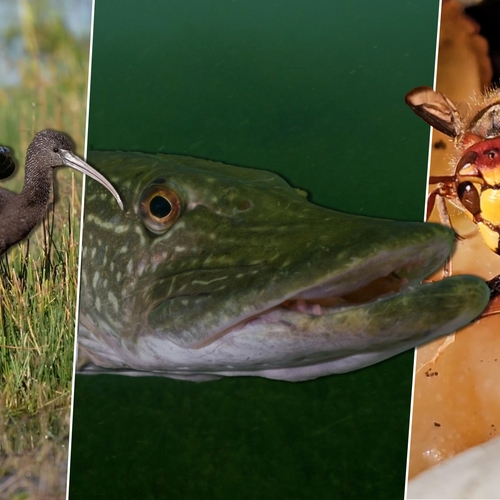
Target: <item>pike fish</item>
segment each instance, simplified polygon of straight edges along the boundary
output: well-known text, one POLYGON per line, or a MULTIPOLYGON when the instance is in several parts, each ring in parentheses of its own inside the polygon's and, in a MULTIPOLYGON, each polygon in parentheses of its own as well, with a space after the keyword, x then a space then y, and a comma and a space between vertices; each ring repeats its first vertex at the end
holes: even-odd
POLYGON ((420 283, 443 263, 452 249, 454 232, 439 224, 390 221, 341 213, 311 204, 302 191, 292 188, 277 174, 188 157, 115 152, 91 152, 88 160, 115 185, 124 203, 124 212, 105 188, 89 180, 85 205, 78 344, 80 372, 164 375, 173 378, 201 381, 227 376, 257 376, 290 381, 306 380, 365 367, 464 326, 481 313, 489 300, 489 289, 481 279, 469 276, 455 276, 433 283, 420 283))

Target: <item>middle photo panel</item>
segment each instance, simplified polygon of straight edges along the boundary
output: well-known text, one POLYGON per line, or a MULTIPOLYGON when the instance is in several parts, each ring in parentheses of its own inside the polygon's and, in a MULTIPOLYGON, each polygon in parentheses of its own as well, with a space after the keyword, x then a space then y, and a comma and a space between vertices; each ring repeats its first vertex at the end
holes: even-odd
POLYGON ((105 494, 217 498, 235 496, 250 499, 256 487, 261 497, 322 498, 334 490, 346 499, 374 495, 401 499, 404 493, 414 346, 468 323, 485 307, 487 291, 480 281, 458 276, 438 284, 419 284, 426 276, 444 262, 453 245, 453 232, 439 225, 423 224, 429 134, 404 104, 404 94, 417 85, 432 84, 439 3, 418 9, 390 1, 356 10, 347 2, 330 3, 201 2, 135 5, 102 0, 96 5, 89 121, 88 161, 111 180, 123 202, 123 211, 109 194, 90 181, 86 188, 78 341, 79 363, 76 377, 70 491, 71 498, 81 498, 97 488, 105 494), (473 287, 475 300, 461 300, 473 287))

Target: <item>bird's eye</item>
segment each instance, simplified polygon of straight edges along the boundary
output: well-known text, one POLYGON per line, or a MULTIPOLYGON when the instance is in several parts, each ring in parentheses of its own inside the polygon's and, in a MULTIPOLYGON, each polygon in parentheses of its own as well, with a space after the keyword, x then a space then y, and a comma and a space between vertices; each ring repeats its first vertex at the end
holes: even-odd
POLYGON ((53 152, 58 153, 59 152, 59 148, 55 147, 53 150, 53 152))
POLYGON ((180 215, 182 210, 182 204, 178 195, 170 188, 163 185, 151 185, 143 191, 140 199, 139 208, 140 214, 147 229, 156 234, 163 234, 174 224, 180 215))

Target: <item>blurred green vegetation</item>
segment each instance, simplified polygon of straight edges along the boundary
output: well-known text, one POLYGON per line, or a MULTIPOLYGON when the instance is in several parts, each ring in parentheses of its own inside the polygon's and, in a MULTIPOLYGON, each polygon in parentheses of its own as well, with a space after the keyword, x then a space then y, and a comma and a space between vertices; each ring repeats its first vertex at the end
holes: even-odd
POLYGON ((72 138, 76 146, 76 152, 82 154, 84 145, 86 114, 86 102, 88 79, 89 35, 81 39, 76 38, 64 24, 59 11, 51 6, 50 0, 17 0, 19 16, 1 33, 1 39, 7 53, 13 53, 17 56, 13 63, 19 76, 19 85, 0 87, 0 144, 7 146, 13 150, 20 168, 14 179, 5 182, 2 186, 17 191, 22 187, 23 176, 24 154, 35 133, 45 128, 51 128, 65 132, 72 138), (11 49, 22 44, 22 51, 11 49))

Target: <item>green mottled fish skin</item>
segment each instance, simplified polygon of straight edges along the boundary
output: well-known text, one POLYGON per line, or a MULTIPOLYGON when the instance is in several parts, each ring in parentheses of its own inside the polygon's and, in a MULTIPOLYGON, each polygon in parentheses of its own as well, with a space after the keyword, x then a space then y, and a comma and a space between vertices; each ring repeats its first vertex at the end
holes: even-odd
POLYGON ((303 380, 353 370, 381 360, 463 326, 480 314, 488 302, 489 290, 482 280, 465 275, 421 286, 419 282, 442 264, 452 249, 453 233, 442 225, 391 221, 350 215, 315 206, 280 177, 266 171, 231 166, 189 157, 115 152, 95 152, 87 160, 113 183, 125 204, 123 213, 109 192, 93 181, 87 181, 81 275, 79 349, 81 370, 149 373, 194 380, 205 380, 221 376, 254 375, 286 380, 303 380), (139 201, 144 190, 153 184, 167 186, 181 198, 181 217, 163 234, 154 234, 146 227, 139 210, 139 201), (328 305, 323 299, 344 296, 379 278, 394 273, 410 283, 404 290, 363 304, 328 305), (307 304, 306 309, 282 306, 282 302, 307 304))

